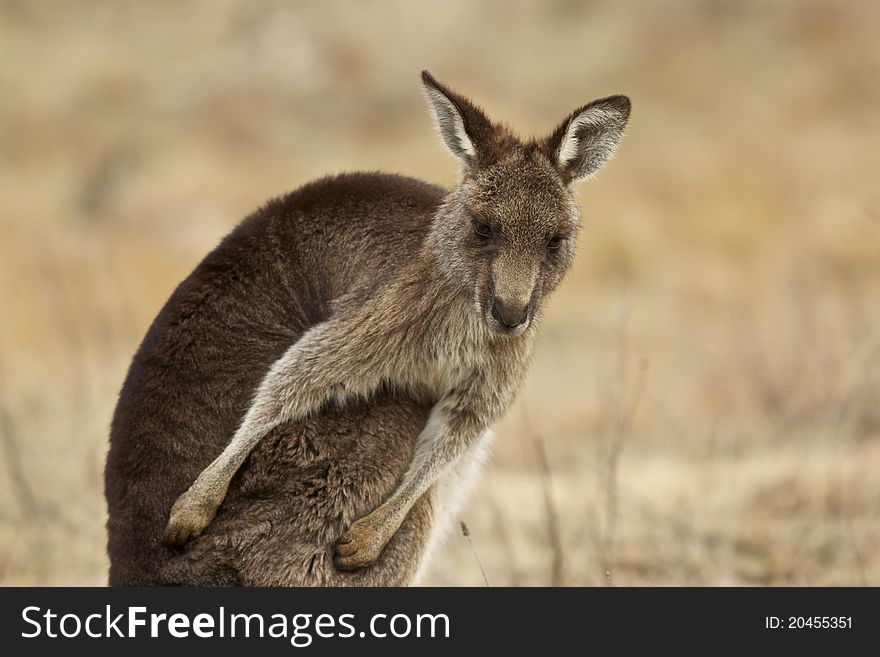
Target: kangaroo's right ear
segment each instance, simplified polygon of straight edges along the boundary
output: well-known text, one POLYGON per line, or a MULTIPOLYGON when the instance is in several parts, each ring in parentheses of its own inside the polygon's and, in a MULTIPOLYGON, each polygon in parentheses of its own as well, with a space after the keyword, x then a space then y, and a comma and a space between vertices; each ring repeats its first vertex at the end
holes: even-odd
POLYGON ((495 139, 495 128, 483 112, 468 99, 452 91, 440 83, 427 71, 423 71, 421 75, 437 129, 440 133, 447 147, 453 155, 469 164, 473 164, 488 157, 495 139))
POLYGON ((619 95, 596 100, 578 109, 562 122, 546 142, 551 157, 566 182, 590 177, 604 165, 613 155, 619 144, 630 115, 631 105, 628 97, 619 95))

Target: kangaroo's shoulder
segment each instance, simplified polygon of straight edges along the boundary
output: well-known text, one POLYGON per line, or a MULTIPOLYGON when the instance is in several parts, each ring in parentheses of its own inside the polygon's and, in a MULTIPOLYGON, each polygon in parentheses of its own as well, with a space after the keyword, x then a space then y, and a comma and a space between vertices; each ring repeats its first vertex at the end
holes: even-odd
POLYGON ((348 210, 355 212, 361 217, 368 216, 373 212, 380 212, 387 217, 388 210, 399 213, 432 214, 442 202, 447 190, 442 187, 414 178, 392 173, 376 172, 353 172, 326 176, 312 181, 293 191, 273 199, 266 204, 264 210, 271 213, 289 215, 336 213, 348 210))
MULTIPOLYGON (((377 173, 344 173, 316 179, 290 192, 271 199, 241 222, 204 260, 190 278, 196 283, 208 282, 214 288, 228 278, 250 285, 257 279, 257 272, 302 272, 313 285, 317 281, 328 289, 315 292, 326 300, 347 288, 352 277, 367 278, 375 270, 389 269, 389 265, 402 257, 406 249, 421 241, 436 210, 443 201, 447 190, 420 180, 395 174, 377 173)), ((310 290, 296 289, 299 298, 310 290)), ((231 291, 224 284, 223 293, 227 297, 231 291)))

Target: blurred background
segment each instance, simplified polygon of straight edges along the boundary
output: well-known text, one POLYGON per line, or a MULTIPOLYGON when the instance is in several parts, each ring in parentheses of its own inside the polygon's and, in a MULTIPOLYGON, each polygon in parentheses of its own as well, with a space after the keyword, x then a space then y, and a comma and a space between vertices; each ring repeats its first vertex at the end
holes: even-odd
POLYGON ((627 93, 635 103, 631 126, 616 160, 578 189, 585 222, 576 267, 552 301, 528 383, 497 433, 493 459, 461 515, 471 537, 453 531, 431 566, 425 584, 470 585, 493 585, 880 585, 880 81, 880 3, 855 1, 495 2, 329 1, 0 2, 0 584, 106 584, 102 474, 110 419, 129 361, 149 324, 173 289, 240 219, 268 199, 328 172, 383 169, 451 185, 457 169, 435 135, 422 99, 418 73, 425 67, 525 134, 545 133, 576 106, 603 95, 627 93))

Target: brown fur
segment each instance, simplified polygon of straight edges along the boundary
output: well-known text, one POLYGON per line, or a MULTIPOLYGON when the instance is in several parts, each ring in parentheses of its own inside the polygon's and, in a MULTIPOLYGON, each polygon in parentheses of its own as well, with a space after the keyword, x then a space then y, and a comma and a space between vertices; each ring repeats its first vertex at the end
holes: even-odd
POLYGON ((106 473, 112 583, 391 584, 411 582, 421 564, 442 501, 435 486, 484 449, 483 436, 512 400, 530 359, 541 301, 556 287, 570 264, 579 221, 567 182, 593 173, 612 153, 629 112, 621 96, 596 102, 575 113, 547 140, 524 143, 490 122, 480 110, 424 74, 443 139, 464 164, 461 183, 448 192, 411 179, 377 174, 358 174, 319 181, 269 205, 248 219, 180 285, 155 321, 134 360, 114 418, 106 473), (196 482, 174 503, 165 536, 169 545, 180 546, 195 536, 182 553, 160 545, 161 526, 173 499, 195 478, 196 482), (333 542, 337 568, 369 568, 349 575, 333 569, 333 542))
POLYGON ((392 491, 408 462, 413 440, 428 414, 429 406, 389 394, 341 410, 330 407, 306 421, 279 427, 262 441, 231 487, 229 498, 208 530, 182 553, 163 546, 160 539, 173 501, 227 443, 264 372, 303 331, 328 315, 330 299, 361 276, 380 275, 398 267, 389 245, 418 249, 444 190, 414 180, 384 174, 355 174, 320 180, 268 205, 244 221, 176 290, 152 324, 133 361, 114 415, 106 472, 111 585, 199 584, 392 583, 408 581, 407 557, 423 540, 432 513, 427 500, 404 527, 395 554, 385 554, 387 565, 359 574, 339 575, 321 556, 349 523, 381 502, 392 491), (335 243, 368 239, 377 241, 370 255, 345 267, 333 259, 335 243), (352 231, 348 220, 357 211, 363 231, 352 231), (369 212, 358 210, 370 202, 369 212))

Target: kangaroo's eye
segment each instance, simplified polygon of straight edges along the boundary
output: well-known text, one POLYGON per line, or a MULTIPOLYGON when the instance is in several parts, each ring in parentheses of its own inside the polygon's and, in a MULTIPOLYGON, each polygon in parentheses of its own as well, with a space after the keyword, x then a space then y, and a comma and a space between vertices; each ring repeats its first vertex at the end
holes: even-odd
POLYGON ((473 224, 474 234, 479 238, 484 241, 489 239, 492 235, 492 230, 489 224, 481 221, 475 220, 473 224))
POLYGON ((558 235, 550 239, 547 244, 547 249, 550 251, 558 251, 564 238, 558 235))

